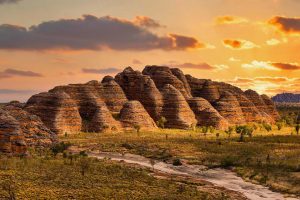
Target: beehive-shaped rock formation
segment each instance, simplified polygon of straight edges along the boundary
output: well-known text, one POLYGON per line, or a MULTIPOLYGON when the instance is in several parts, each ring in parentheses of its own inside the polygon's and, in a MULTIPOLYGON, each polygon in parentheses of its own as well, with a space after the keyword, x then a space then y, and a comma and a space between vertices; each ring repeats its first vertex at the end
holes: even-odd
POLYGON ((225 118, 226 118, 229 123, 229 124, 233 125, 238 124, 245 124, 246 122, 242 110, 238 101, 234 95, 232 93, 228 92, 224 92, 221 97, 218 101, 214 103, 214 106, 219 113, 225 118))
POLYGON ((185 129, 189 128, 193 125, 197 124, 197 119, 196 121, 195 115, 189 106, 183 95, 172 85, 168 84, 166 84, 162 90, 162 92, 164 99, 164 104, 162 114, 167 120, 166 125, 164 126, 171 128, 181 128, 185 129))
POLYGON ((27 146, 51 146, 54 141, 55 143, 57 139, 55 134, 49 129, 43 123, 38 116, 30 114, 24 110, 23 111, 23 106, 20 105, 22 104, 15 103, 11 103, 3 107, 3 110, 7 111, 7 113, 17 121, 21 129, 22 133, 24 136, 26 143, 27 146))
POLYGON ((40 117, 40 118, 48 128, 57 134, 73 133, 77 133, 81 131, 82 122, 78 111, 77 106, 73 100, 71 99, 69 95, 63 92, 55 92, 51 93, 42 93, 35 95, 30 98, 25 106, 25 110, 36 115, 40 117))
POLYGON ((195 114, 197 121, 197 125, 200 126, 207 126, 207 127, 211 126, 221 130, 225 130, 228 128, 229 124, 227 120, 222 116, 219 113, 208 101, 204 99, 199 97, 195 97, 188 100, 188 102, 191 108, 195 114))
POLYGON ((119 84, 115 81, 113 77, 107 76, 105 77, 104 77, 102 81, 103 91, 100 91, 100 94, 107 106, 110 111, 114 113, 119 113, 125 103, 128 101, 125 94, 119 84))
POLYGON ((220 95, 219 90, 216 84, 214 84, 214 82, 207 80, 204 84, 201 90, 198 94, 199 94, 199 97, 201 97, 207 100, 211 103, 215 102, 216 101, 220 98, 220 95))
POLYGON ((1 109, 0 110, 0 152, 6 153, 9 154, 25 154, 27 150, 27 146, 25 140, 25 138, 23 134, 19 124, 18 121, 11 116, 5 111, 1 109))
POLYGON ((138 101, 130 101, 125 104, 120 113, 120 120, 125 128, 134 128, 139 127, 144 130, 152 130, 157 128, 156 124, 144 108, 142 104, 138 101))
POLYGON ((280 117, 276 109, 274 102, 266 95, 261 95, 261 97, 267 107, 267 112, 271 117, 272 119, 276 121, 276 119, 277 121, 280 117))
POLYGON ((121 86, 129 100, 136 100, 141 102, 144 107, 150 115, 155 121, 159 119, 160 118, 163 105, 163 98, 160 92, 157 88, 154 82, 149 76, 145 75, 138 71, 134 71, 133 69, 129 67, 130 68, 126 68, 123 72, 118 74, 115 78, 116 82, 121 86))
MULTIPOLYGON (((185 87, 185 83, 183 82, 174 75, 169 67, 161 66, 146 66, 144 70, 143 69, 143 74, 151 77, 155 83, 157 88, 160 90, 162 90, 166 84, 169 84, 176 88, 177 90, 181 92, 183 96, 187 99, 191 97, 190 91, 187 91, 186 89, 187 85, 185 87)), ((175 70, 176 74, 183 79, 185 78, 183 77, 181 77, 180 74, 179 69, 175 70)), ((187 84, 187 80, 186 83, 187 84)))

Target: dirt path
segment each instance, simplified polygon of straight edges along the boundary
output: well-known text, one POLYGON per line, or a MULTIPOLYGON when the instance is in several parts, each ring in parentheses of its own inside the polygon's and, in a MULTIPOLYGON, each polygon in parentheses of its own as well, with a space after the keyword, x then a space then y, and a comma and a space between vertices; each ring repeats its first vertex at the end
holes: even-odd
POLYGON ((238 192, 242 194, 251 200, 297 200, 297 198, 285 198, 281 193, 273 192, 266 187, 248 182, 245 182, 242 178, 238 177, 235 173, 228 170, 222 169, 217 169, 203 170, 206 169, 202 166, 196 165, 189 165, 185 164, 181 166, 173 166, 173 165, 158 161, 154 162, 147 158, 138 155, 130 154, 125 154, 123 155, 118 153, 104 152, 92 152, 88 154, 90 157, 94 157, 100 159, 108 158, 112 160, 119 161, 123 161, 127 163, 136 164, 144 167, 153 168, 157 171, 165 173, 171 175, 186 176, 190 177, 194 179, 204 180, 213 184, 220 187, 223 187, 229 190, 238 192))

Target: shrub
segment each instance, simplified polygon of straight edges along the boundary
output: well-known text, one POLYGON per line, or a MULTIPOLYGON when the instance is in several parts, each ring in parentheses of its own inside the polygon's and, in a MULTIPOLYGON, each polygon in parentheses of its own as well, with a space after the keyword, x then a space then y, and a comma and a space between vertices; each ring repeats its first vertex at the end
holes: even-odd
POLYGON ((81 157, 79 161, 78 160, 79 169, 80 167, 80 172, 82 176, 85 176, 86 173, 89 169, 91 164, 91 160, 87 157, 81 157))
POLYGON ((156 123, 158 127, 162 128, 163 130, 165 127, 166 122, 167 124, 167 119, 165 117, 161 117, 156 123))
POLYGON ((213 126, 209 126, 209 131, 210 133, 214 133, 215 132, 215 128, 213 126))
POLYGON ((272 131, 272 126, 270 124, 264 123, 263 124, 264 129, 268 132, 272 131))
POLYGON ((61 142, 61 143, 54 144, 50 149, 55 157, 58 153, 62 153, 66 150, 71 146, 71 143, 68 142, 68 143, 61 142))
POLYGON ((203 126, 202 128, 201 126, 201 132, 206 134, 207 133, 208 133, 209 128, 207 126, 203 126))
POLYGON ((226 157, 221 160, 221 164, 220 162, 221 167, 226 168, 228 168, 234 166, 234 161, 236 160, 232 157, 228 156, 226 157))
POLYGON ((134 129, 135 129, 137 133, 139 133, 141 129, 141 126, 137 124, 134 125, 134 129))
POLYGON ((173 160, 173 165, 176 166, 181 166, 182 164, 181 160, 178 158, 177 158, 173 160))
POLYGON ((252 127, 245 125, 240 125, 242 126, 237 126, 236 129, 236 133, 240 134, 240 138, 239 141, 242 142, 244 141, 244 137, 246 136, 250 136, 251 137, 253 133, 254 129, 252 127))
POLYGON ((234 129, 235 128, 231 126, 226 130, 225 131, 225 132, 228 136, 230 139, 232 132, 233 134, 234 129))
POLYGON ((283 123, 281 122, 276 122, 276 127, 277 125, 278 130, 281 130, 283 126, 283 123))

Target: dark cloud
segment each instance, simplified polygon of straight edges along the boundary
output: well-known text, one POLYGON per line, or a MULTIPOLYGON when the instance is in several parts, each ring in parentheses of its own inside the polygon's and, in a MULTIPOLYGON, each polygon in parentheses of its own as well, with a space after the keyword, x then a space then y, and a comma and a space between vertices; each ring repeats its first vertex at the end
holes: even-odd
POLYGON ((277 17, 273 17, 269 22, 269 24, 276 26, 280 31, 287 33, 300 33, 300 18, 292 18, 276 16, 277 17))
POLYGON ((149 28, 159 28, 166 27, 162 25, 157 21, 149 17, 145 16, 136 16, 134 20, 134 23, 140 26, 146 27, 149 28))
POLYGON ((300 70, 300 66, 299 64, 283 63, 272 63, 272 67, 273 66, 279 69, 284 70, 300 70))
POLYGON ((0 0, 0 6, 1 4, 10 3, 16 3, 22 0, 0 0))
POLYGON ((120 69, 114 68, 107 68, 101 69, 87 68, 83 68, 82 71, 84 73, 99 74, 108 74, 117 73, 121 71, 120 69))
POLYGON ((172 50, 184 50, 194 48, 205 48, 206 44, 200 43, 196 38, 173 34, 166 36, 159 36, 140 26, 131 21, 110 17, 100 17, 100 18, 90 15, 86 15, 81 18, 75 19, 64 19, 53 21, 44 22, 35 26, 32 26, 28 29, 24 27, 9 25, 0 25, 0 49, 31 50, 49 50, 53 49, 66 50, 101 50, 105 49, 124 50, 151 50, 155 49, 172 50))
POLYGON ((31 90, 21 90, 7 89, 0 89, 0 94, 33 94, 37 91, 31 90))
POLYGON ((31 77, 43 77, 43 75, 42 74, 31 71, 26 71, 14 69, 13 69, 10 68, 0 72, 0 79, 7 78, 11 78, 16 76, 31 77))

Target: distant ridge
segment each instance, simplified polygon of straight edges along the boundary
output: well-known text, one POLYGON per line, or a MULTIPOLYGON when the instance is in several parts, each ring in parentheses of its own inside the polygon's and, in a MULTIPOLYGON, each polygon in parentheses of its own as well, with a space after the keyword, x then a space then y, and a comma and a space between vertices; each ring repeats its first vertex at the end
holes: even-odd
POLYGON ((283 93, 279 94, 275 95, 277 96, 272 97, 272 99, 274 102, 285 103, 300 103, 300 94, 286 93, 283 93))

